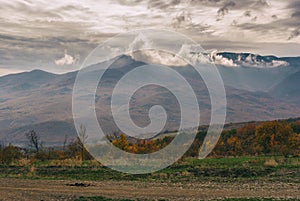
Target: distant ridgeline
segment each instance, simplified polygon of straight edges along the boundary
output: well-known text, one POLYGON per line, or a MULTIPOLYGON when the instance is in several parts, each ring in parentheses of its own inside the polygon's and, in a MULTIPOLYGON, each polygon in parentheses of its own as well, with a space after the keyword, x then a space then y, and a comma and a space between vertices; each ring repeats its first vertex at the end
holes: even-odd
MULTIPOLYGON (((247 53, 212 52, 207 54, 218 68, 225 85, 227 101, 227 123, 234 122, 263 121, 267 120, 292 118, 299 117, 300 111, 300 57, 287 57, 265 56, 247 53)), ((76 130, 73 123, 72 106, 72 94, 75 81, 78 71, 58 75, 40 70, 8 75, 0 77, 0 140, 17 145, 26 144, 27 140, 23 134, 33 129, 42 136, 45 146, 61 146, 66 134, 70 139, 76 137, 76 130)), ((117 129, 110 110, 111 106, 111 95, 117 83, 124 74, 146 63, 136 60, 129 56, 123 55, 112 64, 110 69, 106 71, 95 96, 95 110, 99 121, 105 133, 110 133, 117 129)), ((138 125, 148 125, 147 113, 152 105, 161 105, 166 110, 169 118, 165 130, 176 130, 180 121, 180 115, 179 106, 174 95, 167 90, 157 86, 146 86, 133 95, 134 103, 131 112, 132 120, 138 125)), ((185 78, 194 90, 197 97, 201 114, 201 126, 210 123, 211 103, 208 91, 205 83, 192 67, 184 65, 185 66, 170 66, 185 78)), ((89 80, 99 73, 105 63, 100 63, 87 67, 84 77, 89 80)), ((178 86, 178 92, 185 93, 184 88, 178 86)), ((87 97, 83 96, 82 101, 87 97)))

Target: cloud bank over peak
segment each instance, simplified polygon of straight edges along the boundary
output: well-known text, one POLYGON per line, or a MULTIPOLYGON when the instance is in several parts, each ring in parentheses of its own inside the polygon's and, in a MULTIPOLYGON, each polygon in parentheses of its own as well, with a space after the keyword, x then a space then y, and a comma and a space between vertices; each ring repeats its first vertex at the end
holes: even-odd
POLYGON ((74 57, 70 55, 66 52, 65 51, 64 57, 61 58, 54 61, 57 66, 61 66, 70 65, 76 64, 79 59, 78 57, 80 56, 74 56, 74 57))
POLYGON ((183 66, 187 65, 187 63, 172 53, 165 52, 156 50, 156 44, 148 38, 148 37, 141 33, 139 33, 130 45, 127 51, 129 56, 131 56, 133 59, 146 62, 146 63, 163 65, 170 66, 183 66), (141 51, 139 50, 144 49, 141 51))
POLYGON ((172 53, 155 50, 156 44, 152 41, 142 34, 139 34, 129 46, 129 48, 127 51, 133 59, 141 61, 152 64, 158 64, 168 66, 184 66, 188 65, 187 61, 186 61, 181 58, 189 58, 192 63, 191 64, 199 62, 205 64, 213 64, 218 66, 229 67, 244 67, 267 68, 271 68, 284 67, 289 66, 289 63, 274 56, 263 56, 255 54, 246 53, 242 53, 220 52, 216 50, 206 51, 199 45, 183 44, 180 49, 176 54, 172 53))
POLYGON ((238 67, 238 65, 231 59, 229 59, 218 54, 217 50, 214 50, 214 51, 208 54, 208 55, 212 62, 213 63, 216 65, 226 66, 227 67, 238 67))
POLYGON ((264 56, 247 53, 229 53, 219 52, 215 50, 207 54, 215 65, 227 67, 245 67, 266 68, 271 68, 284 67, 289 66, 289 63, 274 56, 264 56))

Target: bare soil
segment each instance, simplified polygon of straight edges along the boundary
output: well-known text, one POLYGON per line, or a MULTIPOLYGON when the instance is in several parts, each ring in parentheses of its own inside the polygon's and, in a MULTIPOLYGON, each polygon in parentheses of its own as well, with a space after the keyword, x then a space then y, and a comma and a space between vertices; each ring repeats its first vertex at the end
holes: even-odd
POLYGON ((101 196, 113 198, 149 199, 188 200, 203 200, 229 198, 240 198, 261 197, 265 198, 269 197, 276 198, 300 198, 300 184, 298 183, 265 182, 257 181, 258 182, 253 181, 244 183, 238 182, 231 182, 227 183, 215 182, 180 183, 173 184, 169 183, 162 183, 127 181, 85 181, 87 182, 70 180, 43 180, 15 179, 4 178, 0 180, 0 200, 7 201, 16 200, 20 201, 53 200, 73 200, 81 196, 101 196))

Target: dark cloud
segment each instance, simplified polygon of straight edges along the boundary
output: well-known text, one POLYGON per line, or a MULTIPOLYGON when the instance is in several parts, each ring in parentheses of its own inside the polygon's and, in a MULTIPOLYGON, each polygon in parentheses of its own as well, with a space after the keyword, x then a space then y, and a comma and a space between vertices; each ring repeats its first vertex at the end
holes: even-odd
POLYGON ((221 10, 225 8, 230 9, 255 9, 267 7, 269 6, 268 2, 264 0, 249 0, 245 1, 237 0, 192 0, 191 3, 191 5, 207 6, 214 7, 218 7, 220 11, 221 10), (232 5, 235 4, 234 6, 232 5))
POLYGON ((300 18, 300 11, 298 11, 300 10, 296 11, 293 13, 292 13, 291 17, 296 18, 300 18))
POLYGON ((300 21, 300 1, 298 0, 293 0, 292 2, 291 0, 287 8, 290 9, 294 10, 293 11, 291 14, 291 17, 294 18, 299 19, 300 21))
MULTIPOLYGON (((251 10, 262 10, 265 8, 270 6, 267 0, 249 0, 245 1, 239 0, 191 0, 187 1, 177 0, 167 0, 163 1, 159 0, 124 0, 126 1, 118 0, 114 0, 122 5, 133 6, 140 4, 145 3, 149 9, 157 9, 162 10, 166 12, 173 12, 176 6, 180 5, 186 8, 182 9, 186 12, 189 12, 193 8, 203 8, 203 6, 209 7, 218 8, 217 13, 217 19, 218 21, 223 19, 225 15, 226 15, 232 10, 240 10, 246 14, 244 15, 251 18, 251 10)), ((177 21, 176 26, 182 24, 182 22, 186 21, 186 17, 178 14, 172 21, 177 21)), ((255 16, 252 21, 256 20, 255 16)))
POLYGON ((288 8, 291 8, 296 10, 300 8, 300 1, 298 0, 292 0, 288 1, 289 3, 288 8))
POLYGON ((171 0, 169 1, 165 0, 167 1, 155 0, 150 0, 152 1, 148 1, 148 8, 155 8, 164 9, 175 6, 181 3, 180 0, 171 0))
POLYGON ((251 10, 255 10, 255 11, 259 10, 263 10, 264 8, 269 7, 269 3, 265 0, 249 0, 245 1, 237 0, 192 0, 191 3, 192 5, 201 6, 206 6, 219 8, 217 12, 218 16, 217 20, 221 20, 224 16, 230 12, 230 10, 241 10, 241 11, 245 10, 244 15, 248 17, 251 17, 251 10))
POLYGON ((269 4, 267 0, 259 0, 255 2, 253 6, 254 7, 259 8, 264 7, 268 7, 269 5, 269 4))
POLYGON ((222 13, 226 13, 229 9, 233 9, 233 7, 235 7, 234 9, 255 9, 262 8, 270 5, 269 4, 266 0, 249 0, 245 1, 237 0, 192 0, 188 1, 176 0, 164 0, 166 1, 158 0, 114 0, 114 1, 119 3, 122 5, 128 5, 134 6, 140 3, 146 3, 149 9, 150 8, 165 9, 172 8, 175 6, 182 4, 183 5, 197 6, 202 7, 202 6, 215 7, 219 8, 219 12, 222 13))
MULTIPOLYGON (((252 23, 246 23, 240 24, 236 23, 235 26, 242 30, 249 30, 255 32, 262 33, 266 34, 267 33, 273 34, 276 33, 280 35, 286 34, 286 40, 291 40, 296 38, 299 37, 300 23, 300 1, 296 0, 288 0, 290 1, 286 1, 287 5, 285 10, 284 11, 291 16, 286 18, 278 17, 278 14, 274 14, 270 17, 272 17, 273 21, 266 23, 260 23, 259 19, 258 18, 252 19, 252 23), (291 30, 293 31, 288 31, 291 30)), ((266 12, 267 12, 270 5, 267 1, 263 1, 261 0, 254 4, 256 6, 260 5, 266 7, 265 13, 266 12)))
POLYGON ((229 9, 235 7, 236 5, 236 3, 232 1, 226 3, 216 12, 218 12, 218 16, 220 17, 224 17, 229 11, 229 9))
POLYGON ((244 16, 249 17, 253 16, 252 15, 250 10, 248 10, 244 12, 244 16))
POLYGON ((290 40, 296 37, 300 36, 300 28, 296 28, 296 29, 292 31, 291 35, 289 36, 288 40, 290 40))

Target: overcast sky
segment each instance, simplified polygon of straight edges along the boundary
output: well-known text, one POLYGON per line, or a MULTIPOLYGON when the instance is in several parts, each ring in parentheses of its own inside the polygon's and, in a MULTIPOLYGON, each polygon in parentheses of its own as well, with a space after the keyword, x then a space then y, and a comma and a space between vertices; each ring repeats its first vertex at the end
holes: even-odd
POLYGON ((147 28, 158 28, 178 31, 192 38, 208 50, 215 49, 219 51, 248 52, 267 55, 272 54, 279 56, 300 56, 300 0, 181 0, 70 0, 10 0, 0 0, 1 11, 0 16, 0 75, 39 68, 43 70, 60 73, 78 69, 82 61, 90 51, 103 41, 117 34, 136 29, 147 28))

